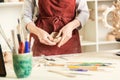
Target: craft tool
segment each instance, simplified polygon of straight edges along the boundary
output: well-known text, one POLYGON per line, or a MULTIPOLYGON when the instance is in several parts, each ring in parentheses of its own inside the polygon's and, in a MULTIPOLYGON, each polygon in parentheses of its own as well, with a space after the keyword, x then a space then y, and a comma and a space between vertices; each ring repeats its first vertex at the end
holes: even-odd
POLYGON ((2 28, 0 24, 0 32, 2 36, 6 42, 11 51, 13 51, 13 48, 9 42, 5 34, 5 33, 2 28))
POLYGON ((72 77, 70 78, 75 77, 77 76, 71 74, 60 71, 54 70, 48 70, 48 72, 51 72, 59 74, 67 77, 72 77))
POLYGON ((49 58, 44 57, 45 60, 50 61, 55 61, 55 59, 49 58))
POLYGON ((20 20, 18 18, 18 22, 17 31, 17 36, 19 44, 19 46, 21 42, 21 38, 20 31, 21 31, 20 26, 20 20))
POLYGON ((18 50, 20 54, 24 53, 24 51, 25 49, 23 40, 22 35, 23 37, 22 32, 21 25, 20 24, 20 20, 18 19, 17 34, 18 42, 19 42, 19 46, 18 50))
POLYGON ((17 36, 19 44, 20 46, 21 40, 20 34, 17 34, 17 36))
POLYGON ((93 74, 83 73, 73 72, 69 72, 69 74, 79 75, 90 76, 93 74))
POLYGON ((62 56, 59 56, 58 58, 68 61, 68 59, 62 56))
POLYGON ((32 36, 30 39, 30 50, 32 50, 32 47, 34 43, 34 38, 32 36))
POLYGON ((30 51, 29 42, 27 41, 25 41, 25 48, 24 53, 29 53, 30 51))
POLYGON ((71 62, 68 64, 78 66, 108 66, 112 65, 112 63, 108 63, 96 62, 71 62))
POLYGON ((25 38, 25 48, 24 53, 29 53, 30 51, 30 49, 29 38, 30 35, 28 33, 27 36, 25 38))
POLYGON ((71 71, 75 71, 86 72, 89 70, 85 69, 70 69, 71 71))
POLYGON ((18 44, 17 39, 17 35, 15 31, 16 30, 11 30, 12 36, 14 47, 15 53, 13 54, 18 54, 18 44))
POLYGON ((94 62, 86 63, 88 62, 84 62, 80 64, 76 64, 82 66, 108 66, 112 64, 109 63, 104 63, 98 62, 94 62))
POLYGON ((55 61, 55 59, 46 57, 45 55, 41 55, 42 58, 48 61, 55 61))
POLYGON ((97 71, 98 69, 98 67, 96 66, 79 66, 71 65, 66 66, 70 69, 80 69, 93 71, 97 71))
POLYGON ((18 51, 19 51, 20 54, 23 54, 24 52, 24 43, 22 42, 20 42, 18 51))
POLYGON ((66 65, 64 64, 60 64, 49 62, 50 63, 46 65, 49 66, 57 66, 64 67, 66 65))

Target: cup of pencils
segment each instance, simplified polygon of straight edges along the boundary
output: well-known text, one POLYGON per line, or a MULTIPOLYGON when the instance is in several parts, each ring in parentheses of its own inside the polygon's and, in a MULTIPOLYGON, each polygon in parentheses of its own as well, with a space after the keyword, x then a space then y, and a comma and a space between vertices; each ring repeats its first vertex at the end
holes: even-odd
POLYGON ((32 69, 32 53, 24 53, 22 54, 13 54, 12 59, 13 57, 13 63, 14 71, 18 79, 19 78, 24 78, 28 77, 31 73, 32 69))
POLYGON ((30 49, 29 34, 25 36, 23 32, 22 27, 20 25, 20 21, 18 18, 18 23, 17 30, 13 29, 11 32, 13 43, 12 51, 13 55, 12 57, 13 59, 13 63, 14 71, 18 79, 19 78, 24 78, 29 76, 31 72, 32 68, 32 53, 30 49))

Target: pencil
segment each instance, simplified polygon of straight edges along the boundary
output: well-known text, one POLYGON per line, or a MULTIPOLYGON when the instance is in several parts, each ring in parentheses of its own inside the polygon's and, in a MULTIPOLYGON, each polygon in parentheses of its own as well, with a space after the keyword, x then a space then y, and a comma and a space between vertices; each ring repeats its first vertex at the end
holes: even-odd
POLYGON ((25 46, 24 53, 29 53, 30 51, 30 47, 29 38, 29 34, 27 34, 27 36, 25 38, 25 46))
POLYGON ((76 77, 76 76, 71 74, 59 71, 55 70, 48 70, 48 72, 52 72, 55 73, 68 77, 76 77))
POLYGON ((17 36, 19 44, 19 46, 21 41, 21 37, 20 30, 21 32, 20 25, 20 20, 18 18, 18 22, 17 31, 17 36))
POLYGON ((12 29, 11 34, 12 32, 12 36, 14 47, 15 53, 13 54, 18 54, 18 46, 17 39, 17 35, 14 29, 13 31, 12 29))
POLYGON ((81 66, 69 65, 68 68, 71 69, 80 69, 93 71, 97 71, 98 69, 98 67, 96 66, 81 66))

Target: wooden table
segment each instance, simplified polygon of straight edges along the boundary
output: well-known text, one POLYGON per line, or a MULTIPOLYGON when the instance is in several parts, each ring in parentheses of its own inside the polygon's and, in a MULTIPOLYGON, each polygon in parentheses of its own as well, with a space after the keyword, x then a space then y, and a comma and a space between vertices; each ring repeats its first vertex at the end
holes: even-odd
POLYGON ((11 66, 6 66, 7 72, 7 76, 5 78, 1 77, 0 76, 0 80, 119 80, 120 78, 120 56, 116 56, 115 53, 109 52, 101 52, 95 53, 97 52, 93 52, 91 53, 85 53, 79 54, 79 53, 67 55, 61 55, 51 56, 47 56, 47 58, 51 59, 51 58, 55 60, 56 61, 47 61, 42 58, 44 57, 34 57, 33 60, 33 67, 31 75, 27 78, 21 79, 17 79, 15 75, 11 64, 11 66), (69 62, 97 62, 112 63, 112 67, 108 67, 102 68, 104 70, 94 71, 81 72, 79 71, 80 72, 73 71, 69 71, 67 67, 66 68, 66 64, 69 62), (45 66, 51 63, 55 63, 59 65, 57 66, 45 66), (64 63, 64 67, 63 65, 64 63), (50 72, 51 71, 53 72, 50 72))

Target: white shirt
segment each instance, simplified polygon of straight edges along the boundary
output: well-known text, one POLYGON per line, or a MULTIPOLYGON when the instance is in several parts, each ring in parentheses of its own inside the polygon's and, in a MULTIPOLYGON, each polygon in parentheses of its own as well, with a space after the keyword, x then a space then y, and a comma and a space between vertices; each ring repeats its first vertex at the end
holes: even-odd
MULTIPOLYGON (((28 23, 29 23, 33 21, 34 17, 37 15, 38 11, 38 4, 38 0, 36 0, 36 4, 35 1, 33 0, 25 0, 23 12, 22 17, 22 21, 25 27, 28 23), (37 5, 36 7, 35 5, 36 5, 37 5)), ((75 18, 80 21, 82 27, 83 26, 84 26, 89 17, 89 12, 87 4, 87 1, 85 0, 76 0, 76 12, 77 14, 75 18)))

